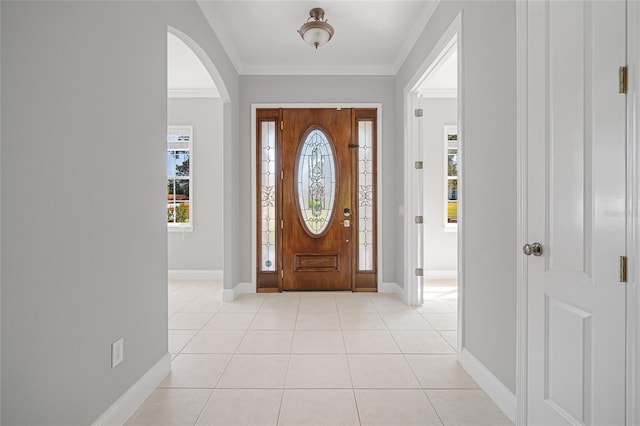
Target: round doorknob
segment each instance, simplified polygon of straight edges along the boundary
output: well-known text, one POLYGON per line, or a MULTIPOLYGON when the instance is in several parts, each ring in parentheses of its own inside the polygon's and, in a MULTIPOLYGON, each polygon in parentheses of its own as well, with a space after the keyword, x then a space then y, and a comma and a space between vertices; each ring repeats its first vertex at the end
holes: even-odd
POLYGON ((529 244, 528 243, 523 246, 523 253, 528 256, 532 255, 537 256, 541 256, 543 252, 543 249, 541 244, 536 242, 537 243, 529 244))

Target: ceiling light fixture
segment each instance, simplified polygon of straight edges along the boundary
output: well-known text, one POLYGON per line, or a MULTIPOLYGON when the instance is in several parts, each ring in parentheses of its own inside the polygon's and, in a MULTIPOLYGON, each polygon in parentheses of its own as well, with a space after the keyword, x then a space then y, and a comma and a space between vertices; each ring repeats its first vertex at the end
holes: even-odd
POLYGON ((334 30, 324 17, 324 10, 321 8, 312 8, 309 13, 310 16, 307 20, 297 31, 305 42, 317 49, 318 47, 323 45, 329 41, 334 35, 334 30))

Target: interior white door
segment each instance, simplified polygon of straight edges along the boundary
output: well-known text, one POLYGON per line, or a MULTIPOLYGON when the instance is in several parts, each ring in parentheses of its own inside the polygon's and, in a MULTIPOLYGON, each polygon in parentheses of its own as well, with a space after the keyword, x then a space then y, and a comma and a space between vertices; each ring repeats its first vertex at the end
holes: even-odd
POLYGON ((527 52, 528 222, 527 227, 528 243, 540 242, 543 254, 528 256, 528 335, 527 416, 529 425, 625 425, 625 286, 619 282, 619 256, 625 255, 625 95, 618 93, 618 70, 626 61, 625 1, 534 1, 527 3, 527 52))

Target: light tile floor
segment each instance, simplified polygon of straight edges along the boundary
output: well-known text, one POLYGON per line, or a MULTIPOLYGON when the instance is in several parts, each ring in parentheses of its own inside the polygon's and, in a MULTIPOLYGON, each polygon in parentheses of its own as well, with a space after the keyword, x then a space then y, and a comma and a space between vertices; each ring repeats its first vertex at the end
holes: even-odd
POLYGON ((425 304, 420 307, 407 306, 394 295, 385 294, 340 292, 322 293, 314 292, 241 295, 235 302, 221 302, 221 282, 205 280, 172 280, 169 284, 169 348, 173 361, 171 373, 128 421, 127 425, 403 425, 508 425, 512 424, 456 361, 457 328, 457 290, 455 280, 428 281, 425 285, 425 304))

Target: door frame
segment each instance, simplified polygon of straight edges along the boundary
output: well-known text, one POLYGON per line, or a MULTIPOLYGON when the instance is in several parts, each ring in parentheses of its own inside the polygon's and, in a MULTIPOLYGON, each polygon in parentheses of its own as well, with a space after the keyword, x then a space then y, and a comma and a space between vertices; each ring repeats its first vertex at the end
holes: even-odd
MULTIPOLYGON (((629 88, 627 98, 627 212, 624 213, 627 219, 626 248, 628 261, 627 292, 627 309, 626 326, 627 330, 626 421, 628 425, 640 424, 640 267, 640 204, 640 154, 638 150, 638 134, 640 122, 640 41, 640 5, 633 1, 627 1, 627 59, 629 88)), ((523 244, 528 241, 527 229, 528 211, 526 192, 528 187, 527 176, 528 161, 527 150, 527 103, 528 99, 527 86, 527 43, 527 2, 516 2, 516 78, 517 130, 517 236, 515 250, 520 251, 523 244)), ((517 265, 516 388, 516 425, 527 425, 528 311, 528 299, 527 263, 525 256, 518 256, 517 265)))
POLYGON ((460 12, 441 36, 416 72, 404 88, 403 94, 404 150, 404 231, 404 260, 403 265, 404 297, 406 304, 419 305, 423 303, 423 297, 420 285, 423 280, 415 275, 416 269, 423 267, 422 251, 419 245, 424 243, 423 233, 416 232, 415 216, 423 216, 422 196, 415 196, 424 186, 424 174, 415 173, 414 162, 422 160, 422 142, 417 134, 416 121, 413 112, 417 105, 416 87, 430 70, 437 65, 442 52, 448 48, 454 38, 457 45, 458 66, 457 115, 458 138, 461 142, 458 148, 459 159, 458 184, 458 227, 457 231, 458 243, 457 279, 458 289, 458 332, 457 341, 460 354, 464 347, 464 230, 465 226, 464 219, 464 102, 465 95, 464 80, 463 30, 462 26, 463 12, 460 12))
POLYGON ((382 231, 382 220, 383 179, 383 164, 381 156, 382 146, 382 103, 338 103, 251 103, 251 110, 251 209, 251 232, 252 237, 251 244, 251 259, 252 271, 250 292, 257 293, 257 207, 256 203, 257 189, 256 184, 257 180, 256 171, 257 164, 256 145, 256 113, 257 109, 268 109, 272 108, 295 109, 345 108, 377 108, 377 125, 376 156, 377 168, 376 172, 377 188, 376 212, 378 220, 376 228, 378 243, 376 247, 377 269, 377 284, 378 292, 382 292, 383 263, 381 247, 384 247, 384 237, 382 231))
POLYGON ((640 267, 640 216, 640 154, 638 150, 638 138, 640 129, 640 4, 634 1, 627 1, 627 59, 629 88, 627 96, 627 206, 627 255, 629 262, 627 289, 627 425, 640 424, 640 267))

